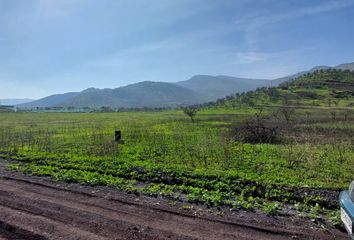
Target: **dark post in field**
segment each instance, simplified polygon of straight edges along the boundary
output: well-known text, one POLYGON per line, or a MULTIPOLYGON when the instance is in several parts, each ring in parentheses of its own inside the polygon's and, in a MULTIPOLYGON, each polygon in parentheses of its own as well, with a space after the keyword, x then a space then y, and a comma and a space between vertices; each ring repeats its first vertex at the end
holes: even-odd
POLYGON ((120 130, 116 130, 115 133, 115 141, 118 141, 116 142, 121 141, 121 131, 120 130))

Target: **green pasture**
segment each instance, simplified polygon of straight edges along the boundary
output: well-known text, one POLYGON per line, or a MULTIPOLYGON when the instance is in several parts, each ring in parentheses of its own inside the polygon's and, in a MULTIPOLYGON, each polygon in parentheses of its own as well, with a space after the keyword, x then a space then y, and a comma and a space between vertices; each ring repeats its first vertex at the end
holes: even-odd
MULTIPOLYGON (((334 207, 320 194, 309 194, 301 195, 303 189, 335 189, 346 188, 353 177, 354 152, 353 137, 348 130, 354 131, 352 119, 336 121, 332 119, 330 111, 316 110, 296 110, 296 118, 291 124, 298 128, 294 134, 295 141, 278 144, 256 144, 242 143, 233 139, 230 133, 234 126, 253 116, 257 110, 252 108, 220 109, 215 108, 198 111, 195 124, 181 111, 99 113, 4 113, 0 115, 0 145, 1 157, 14 160, 10 169, 43 176, 49 176, 58 180, 93 185, 107 185, 130 192, 165 196, 175 200, 184 200, 216 206, 229 206, 235 209, 242 208, 256 208, 271 213, 276 212, 281 203, 298 204, 329 209, 334 207), (121 130, 124 142, 116 143, 114 139, 114 130, 121 130), (331 134, 331 141, 311 141, 315 136, 323 140, 322 134, 331 134), (337 134, 328 133, 326 129, 338 130, 337 134), (306 140, 300 141, 295 140, 300 136, 306 140)), ((263 112, 270 115, 275 109, 271 108, 263 112)), ((338 117, 343 113, 338 109, 338 117)))

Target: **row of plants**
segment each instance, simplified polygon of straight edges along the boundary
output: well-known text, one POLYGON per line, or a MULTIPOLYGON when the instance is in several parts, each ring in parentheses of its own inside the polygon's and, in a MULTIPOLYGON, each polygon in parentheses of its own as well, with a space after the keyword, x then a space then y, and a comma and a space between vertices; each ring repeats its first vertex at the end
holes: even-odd
POLYGON ((173 198, 180 198, 182 193, 189 201, 194 202, 205 203, 211 206, 216 206, 227 205, 233 207, 235 206, 234 201, 247 199, 253 202, 262 202, 275 201, 294 204, 298 202, 311 205, 320 204, 320 206, 327 208, 333 208, 337 207, 336 199, 323 195, 320 189, 309 188, 270 183, 261 179, 247 178, 236 172, 204 171, 193 170, 191 168, 179 166, 167 166, 158 163, 145 160, 143 161, 124 161, 120 160, 114 161, 110 159, 94 159, 78 157, 73 159, 69 159, 51 158, 44 153, 42 157, 34 156, 14 155, 5 157, 18 161, 16 164, 10 165, 10 169, 43 176, 49 176, 57 180, 63 180, 67 182, 77 182, 82 184, 97 185, 104 185, 113 186, 123 190, 135 188, 135 191, 150 193, 154 193, 159 190, 161 195, 167 195, 173 198))

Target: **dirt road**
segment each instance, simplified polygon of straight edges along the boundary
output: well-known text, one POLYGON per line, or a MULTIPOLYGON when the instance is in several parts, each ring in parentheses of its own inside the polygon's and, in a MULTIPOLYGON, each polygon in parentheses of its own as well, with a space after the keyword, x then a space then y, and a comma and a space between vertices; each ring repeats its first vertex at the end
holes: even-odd
POLYGON ((302 219, 290 219, 286 217, 268 217, 259 213, 252 213, 240 212, 236 214, 226 213, 220 216, 197 206, 193 206, 187 211, 182 209, 178 206, 171 206, 167 200, 152 198, 119 192, 106 188, 97 188, 82 186, 74 184, 57 183, 47 179, 23 176, 16 174, 0 171, 0 240, 7 239, 75 239, 92 240, 105 239, 219 239, 347 239, 347 235, 334 228, 328 229, 317 227, 309 221, 302 219))

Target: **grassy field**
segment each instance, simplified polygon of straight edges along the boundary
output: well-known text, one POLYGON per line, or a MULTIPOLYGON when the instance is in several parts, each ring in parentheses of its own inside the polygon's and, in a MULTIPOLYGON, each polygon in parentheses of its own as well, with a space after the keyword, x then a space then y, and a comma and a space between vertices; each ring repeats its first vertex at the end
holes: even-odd
MULTIPOLYGON (((349 182, 353 180, 354 146, 354 115, 343 116, 347 110, 335 109, 296 109, 286 127, 281 130, 282 141, 278 144, 262 143, 254 144, 237 141, 233 136, 235 129, 247 119, 254 118, 259 109, 242 107, 234 109, 206 109, 198 112, 194 123, 180 111, 100 113, 1 113, 0 118, 0 151, 3 158, 15 160, 10 169, 41 176, 49 176, 57 180, 93 185, 105 185, 136 194, 144 193, 154 196, 162 195, 174 201, 183 201, 206 204, 212 207, 219 207, 227 206, 233 209, 258 209, 270 214, 274 214, 289 205, 309 216, 319 213, 333 213, 331 209, 337 209, 332 199, 328 199, 321 189, 332 189, 347 188, 349 182), (114 142, 114 130, 121 130, 124 143, 114 142), (335 117, 330 113, 336 111, 335 117)), ((284 120, 272 117, 277 114, 277 108, 267 108, 261 113, 268 119, 272 118, 273 124, 284 124, 284 120)))

